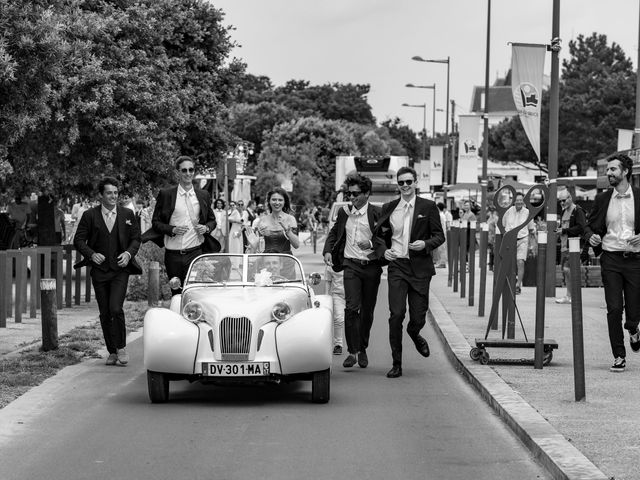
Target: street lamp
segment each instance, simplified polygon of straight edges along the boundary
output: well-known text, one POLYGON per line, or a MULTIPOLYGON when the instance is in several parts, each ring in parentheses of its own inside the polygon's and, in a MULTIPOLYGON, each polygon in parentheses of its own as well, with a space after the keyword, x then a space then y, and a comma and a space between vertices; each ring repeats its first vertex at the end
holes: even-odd
POLYGON ((433 108, 432 131, 432 137, 435 139, 436 134, 435 129, 435 121, 436 103, 435 105, 436 99, 435 101, 436 95, 436 84, 423 86, 421 85, 416 85, 409 83, 405 85, 405 86, 409 88, 415 88, 432 89, 433 91, 433 108))
MULTIPOLYGON (((413 56, 412 60, 421 62, 434 63, 447 64, 447 87, 446 118, 445 140, 447 145, 449 145, 449 108, 450 98, 449 94, 450 80, 450 59, 449 55, 446 59, 424 59, 419 56, 413 56)), ((452 168, 453 164, 453 159, 451 157, 450 168, 452 168)), ((450 173, 453 174, 453 168, 450 173)), ((445 178, 445 182, 449 179, 445 178)), ((453 155, 453 150, 451 150, 451 151, 453 155)))
POLYGON ((405 107, 423 108, 423 127, 422 148, 422 160, 426 159, 426 104, 411 104, 403 103, 402 106, 405 107))

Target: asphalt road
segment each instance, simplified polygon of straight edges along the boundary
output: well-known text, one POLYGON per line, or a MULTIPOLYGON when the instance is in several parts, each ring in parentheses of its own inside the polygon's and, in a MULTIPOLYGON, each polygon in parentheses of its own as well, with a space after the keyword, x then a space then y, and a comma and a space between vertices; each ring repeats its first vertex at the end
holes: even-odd
MULTIPOLYGON (((383 280, 369 352, 370 367, 343 369, 341 357, 335 357, 330 402, 324 405, 311 404, 309 381, 269 388, 204 386, 185 382, 171 383, 171 403, 152 406, 148 401, 140 338, 129 345, 131 364, 125 368, 104 366, 104 360, 90 361, 71 368, 25 397, 20 414, 0 415, 0 474, 1 480, 26 479, 72 480, 77 479, 217 479, 221 480, 355 478, 378 479, 532 479, 549 477, 517 439, 449 363, 430 326, 424 328, 433 354, 427 359, 420 357, 405 337, 404 377, 389 380, 384 376, 391 363, 387 337, 387 287, 383 280)), ((321 270, 308 264, 308 270, 321 270)))

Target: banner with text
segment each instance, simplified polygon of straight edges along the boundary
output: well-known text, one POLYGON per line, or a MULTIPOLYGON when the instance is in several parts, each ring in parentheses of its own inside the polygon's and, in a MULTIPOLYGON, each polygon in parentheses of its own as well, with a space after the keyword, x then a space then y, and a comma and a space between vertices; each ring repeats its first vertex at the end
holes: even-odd
POLYGON ((546 45, 528 44, 513 43, 512 48, 512 92, 515 105, 525 132, 540 162, 540 124, 541 102, 543 82, 544 64, 546 52, 546 45))
POLYGON ((430 186, 442 186, 442 179, 444 151, 444 146, 440 145, 435 146, 433 144, 430 148, 430 186))
POLYGON ((470 182, 473 183, 478 183, 478 153, 479 137, 481 117, 478 115, 459 115, 459 137, 458 160, 456 183, 470 182))

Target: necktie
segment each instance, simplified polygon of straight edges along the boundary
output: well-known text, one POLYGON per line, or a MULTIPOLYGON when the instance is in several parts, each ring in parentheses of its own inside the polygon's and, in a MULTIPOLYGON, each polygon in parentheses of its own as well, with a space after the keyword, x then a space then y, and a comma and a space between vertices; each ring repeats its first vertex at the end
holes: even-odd
POLYGON ((411 203, 405 203, 404 206, 403 224, 402 235, 403 246, 404 254, 408 255, 408 246, 410 238, 411 218, 411 203))
POLYGON ((108 229, 109 232, 111 232, 113 228, 114 224, 114 220, 115 212, 113 211, 111 211, 107 213, 106 221, 106 225, 108 229))
POLYGON ((187 211, 192 225, 196 225, 198 223, 197 220, 193 206, 190 200, 190 197, 188 193, 185 193, 184 195, 187 211))

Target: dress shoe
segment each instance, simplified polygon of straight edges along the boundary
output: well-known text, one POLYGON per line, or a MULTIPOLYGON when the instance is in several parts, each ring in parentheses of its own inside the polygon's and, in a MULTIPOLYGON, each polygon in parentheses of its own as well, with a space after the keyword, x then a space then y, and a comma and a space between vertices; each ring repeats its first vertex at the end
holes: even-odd
POLYGON ((357 360, 359 367, 364 368, 368 367, 368 359, 367 355, 365 351, 361 351, 363 352, 358 352, 357 356, 357 360))
POLYGON ((116 365, 117 361, 117 354, 115 353, 110 353, 106 361, 106 365, 113 366, 111 365, 116 365))
POLYGON ((630 345, 633 351, 636 352, 640 351, 640 330, 636 329, 635 333, 631 334, 630 335, 630 345))
POLYGON ((430 354, 430 350, 426 339, 419 335, 414 339, 414 343, 418 352, 419 353, 423 356, 428 358, 430 354))
POLYGON ((129 361, 129 357, 127 353, 125 348, 123 348, 117 350, 117 363, 120 365, 126 365, 129 361))
POLYGON ((393 366, 391 370, 386 374, 387 378, 397 378, 401 376, 402 376, 402 368, 399 366, 393 366))
POLYGON ((341 355, 343 350, 342 351, 342 346, 338 345, 335 345, 333 349, 333 355, 341 355))
POLYGON ((350 368, 348 367, 353 367, 357 362, 356 357, 354 354, 349 354, 343 363, 343 367, 350 368))

